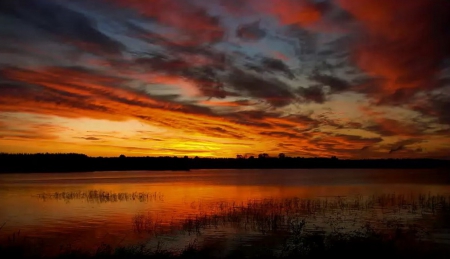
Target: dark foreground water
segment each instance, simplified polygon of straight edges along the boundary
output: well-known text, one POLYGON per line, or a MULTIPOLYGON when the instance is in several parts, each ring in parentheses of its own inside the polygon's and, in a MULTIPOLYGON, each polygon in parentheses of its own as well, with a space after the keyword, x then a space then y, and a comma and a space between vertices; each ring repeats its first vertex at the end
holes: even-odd
POLYGON ((415 228, 419 237, 433 242, 450 243, 450 224, 447 218, 450 207, 450 190, 449 173, 437 170, 413 170, 298 169, 294 170, 197 170, 189 172, 100 172, 88 173, 12 174, 0 175, 0 242, 9 242, 13 239, 25 237, 38 247, 53 252, 66 247, 92 250, 104 243, 114 246, 140 244, 167 249, 180 249, 191 243, 219 242, 226 249, 237 244, 247 243, 251 245, 269 237, 275 240, 305 222, 304 231, 322 233, 355 231, 369 226, 380 231, 398 228, 415 228))

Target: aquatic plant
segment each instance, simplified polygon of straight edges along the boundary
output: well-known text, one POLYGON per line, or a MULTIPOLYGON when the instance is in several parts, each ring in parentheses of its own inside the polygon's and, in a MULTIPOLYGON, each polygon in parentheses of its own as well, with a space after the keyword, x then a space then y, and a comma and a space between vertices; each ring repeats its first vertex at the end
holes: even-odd
POLYGON ((160 201, 164 201, 164 195, 158 192, 133 192, 131 193, 115 192, 99 190, 87 190, 89 191, 66 192, 42 193, 34 196, 43 201, 50 200, 61 200, 66 202, 70 202, 72 200, 84 200, 88 202, 100 203, 119 202, 123 202, 136 201, 141 202, 160 201))
POLYGON ((395 225, 406 228, 414 221, 428 215, 435 217, 443 215, 450 215, 450 197, 441 195, 417 196, 410 196, 390 194, 381 194, 383 195, 364 197, 359 196, 351 197, 322 197, 311 199, 297 198, 250 200, 240 203, 224 201, 200 204, 198 213, 187 215, 177 221, 163 222, 155 222, 151 213, 136 215, 133 219, 133 229, 139 233, 143 232, 163 234, 172 231, 183 231, 189 235, 194 234, 201 235, 203 231, 210 229, 229 228, 265 234, 277 232, 282 233, 293 231, 294 222, 306 221, 310 223, 307 227, 302 226, 302 230, 310 233, 325 232, 349 232, 364 226, 369 222, 375 227, 382 229, 388 229, 395 225), (172 226, 164 228, 162 224, 172 226))

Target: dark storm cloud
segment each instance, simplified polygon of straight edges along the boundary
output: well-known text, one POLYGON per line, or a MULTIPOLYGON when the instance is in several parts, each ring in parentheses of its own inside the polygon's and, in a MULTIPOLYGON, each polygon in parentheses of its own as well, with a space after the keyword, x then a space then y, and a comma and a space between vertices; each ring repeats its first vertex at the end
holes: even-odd
MULTIPOLYGON (((353 35, 349 34, 351 35, 345 35, 329 41, 325 44, 326 48, 331 49, 338 52, 343 52, 350 51, 351 47, 351 46, 355 40, 353 35)), ((348 52, 347 55, 348 57, 348 52)))
POLYGON ((450 125, 450 95, 444 94, 442 93, 438 95, 432 95, 428 97, 427 102, 419 104, 413 105, 412 108, 417 111, 428 116, 437 118, 438 122, 442 124, 450 125))
POLYGON ((245 24, 240 25, 238 29, 236 31, 236 36, 244 40, 252 41, 259 40, 265 37, 267 33, 260 26, 260 21, 256 21, 256 22, 245 24))
POLYGON ((439 122, 445 124, 450 125, 450 96, 446 96, 446 98, 442 96, 441 97, 437 97, 432 100, 432 103, 434 110, 435 117, 437 115, 439 122))
POLYGON ((296 77, 295 76, 287 65, 282 61, 278 59, 270 58, 266 57, 264 58, 263 58, 261 63, 263 68, 264 69, 269 72, 280 72, 290 79, 294 79, 296 77))
POLYGON ((342 26, 343 25, 344 25, 356 22, 355 18, 352 14, 345 10, 339 8, 335 6, 333 11, 332 11, 328 13, 327 18, 330 22, 335 23, 337 23, 342 26))
MULTIPOLYGON (((235 66, 235 57, 215 51, 207 47, 197 46, 186 46, 180 45, 173 41, 165 39, 161 39, 158 35, 154 35, 159 45, 165 48, 157 53, 137 53, 138 57, 135 63, 137 69, 148 69, 148 73, 154 72, 158 72, 170 75, 183 77, 193 81, 203 95, 209 97, 223 98, 234 95, 225 89, 227 84, 232 89, 236 91, 236 95, 252 97, 265 100, 272 105, 276 107, 282 107, 294 101, 296 97, 285 83, 269 76, 254 75, 235 66), (202 64, 190 59, 189 56, 196 56, 208 61, 208 64, 202 64), (225 71, 229 72, 228 76, 223 73, 225 71)), ((247 68, 255 71, 259 74, 278 75, 282 75, 292 79, 296 77, 290 69, 283 61, 276 59, 267 57, 257 58, 250 58, 245 55, 236 59, 246 58, 252 62, 247 64, 247 68)))
MULTIPOLYGON (((404 150, 408 150, 408 146, 411 145, 424 142, 424 140, 420 139, 405 139, 407 140, 402 140, 397 142, 392 145, 389 151, 389 155, 390 154, 404 150)), ((419 147, 418 149, 420 149, 419 147)))
POLYGON ((186 46, 200 45, 205 44, 213 44, 221 41, 224 37, 225 31, 221 24, 220 18, 216 16, 209 14, 206 8, 192 1, 164 0, 141 1, 115 0, 110 0, 110 2, 117 4, 117 7, 133 10, 142 17, 156 21, 159 24, 170 27, 178 31, 178 34, 184 37, 176 37, 178 44, 186 46))
POLYGON ((162 54, 157 53, 154 55, 139 57, 135 59, 135 64, 141 68, 148 69, 148 71, 173 71, 177 72, 181 70, 189 67, 189 65, 185 60, 170 57, 162 54))
POLYGON ((185 76, 192 79, 197 82, 197 86, 202 93, 206 96, 211 97, 224 98, 230 94, 225 91, 224 88, 221 77, 218 75, 218 71, 209 66, 201 66, 203 67, 191 68, 186 70, 182 72, 182 76, 185 76))
POLYGON ((137 58, 132 65, 136 67, 137 70, 143 70, 147 73, 157 72, 173 76, 189 79, 196 83, 195 85, 205 96, 210 97, 224 98, 231 93, 225 92, 223 85, 222 80, 218 73, 218 69, 222 66, 222 57, 218 57, 213 54, 208 52, 206 51, 199 51, 192 54, 192 55, 209 60, 211 62, 206 65, 200 63, 200 64, 194 62, 188 58, 177 57, 175 54, 181 54, 178 52, 172 52, 173 55, 169 55, 158 53, 137 58))
POLYGON ((426 129, 426 125, 416 123, 412 123, 409 121, 401 121, 393 119, 385 118, 379 118, 372 122, 370 126, 363 127, 363 129, 376 133, 382 136, 395 136, 412 137, 416 137, 421 135, 425 135, 424 130, 426 129))
POLYGON ((270 113, 265 111, 259 110, 255 110, 253 111, 243 111, 235 112, 228 114, 227 114, 223 116, 232 122, 241 125, 256 127, 262 128, 269 129, 273 127, 273 125, 263 120, 268 117, 277 117, 280 115, 276 113, 270 113))
POLYGON ((282 82, 276 79, 272 78, 265 78, 257 76, 239 69, 234 69, 228 78, 228 82, 229 86, 240 92, 247 94, 253 97, 263 99, 275 107, 279 107, 287 105, 291 103, 295 100, 295 96, 290 90, 288 86, 282 82))
MULTIPOLYGON (((66 42, 88 50, 95 48, 94 51, 102 53, 118 53, 125 48, 122 44, 110 38, 96 28, 95 23, 82 13, 70 9, 52 1, 34 0, 25 0, 21 1, 9 0, 0 1, 0 14, 12 18, 14 18, 28 25, 51 34, 61 40, 66 42)), ((17 22, 12 19, 11 23, 17 22)))
POLYGON ((314 85, 306 88, 301 87, 298 90, 299 95, 304 98, 305 101, 307 102, 324 103, 326 99, 326 96, 321 85, 314 85))
POLYGON ((373 144, 378 143, 382 141, 383 141, 383 139, 379 137, 373 138, 365 138, 360 136, 350 135, 338 134, 334 136, 343 138, 351 142, 356 142, 361 141, 365 143, 369 143, 373 144))
POLYGON ((286 77, 290 79, 294 79, 296 77, 295 76, 289 67, 282 61, 278 59, 267 57, 263 57, 260 59, 253 59, 247 58, 248 61, 245 65, 246 68, 254 71, 257 73, 262 74, 266 73, 273 74, 278 74, 286 77))
POLYGON ((314 138, 310 138, 308 141, 315 149, 319 150, 323 150, 329 152, 336 152, 339 154, 345 154, 346 156, 350 154, 358 154, 364 150, 368 147, 379 143, 384 140, 381 138, 367 138, 360 136, 352 135, 336 134, 324 133, 326 134, 316 133, 319 137, 314 138))
POLYGON ((405 149, 405 146, 399 145, 401 146, 397 146, 395 147, 390 149, 389 154, 391 154, 405 149))
POLYGON ((291 46, 294 50, 296 55, 299 59, 303 59, 304 56, 313 54, 317 52, 317 33, 300 27, 297 25, 289 25, 284 28, 283 32, 276 36, 275 37, 276 39, 286 43, 291 46))
POLYGON ((322 51, 318 52, 318 55, 324 56, 326 57, 331 56, 336 52, 333 50, 328 49, 326 50, 320 50, 322 51))
POLYGON ((350 87, 350 83, 343 79, 331 75, 321 74, 317 72, 315 72, 308 78, 311 80, 329 87, 331 92, 341 92, 346 90, 350 87))

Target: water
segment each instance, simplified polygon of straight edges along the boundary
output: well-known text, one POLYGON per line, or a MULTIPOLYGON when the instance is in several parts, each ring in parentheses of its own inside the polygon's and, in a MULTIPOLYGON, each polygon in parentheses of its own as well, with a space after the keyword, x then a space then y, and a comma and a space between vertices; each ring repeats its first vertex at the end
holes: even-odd
POLYGON ((168 248, 184 247, 187 243, 220 240, 228 243, 249 242, 267 234, 274 229, 248 223, 249 215, 237 214, 250 205, 273 209, 280 203, 285 205, 278 211, 288 219, 305 218, 309 231, 353 231, 368 222, 374 223, 381 227, 395 223, 421 224, 422 228, 434 235, 427 237, 439 242, 449 242, 447 222, 440 225, 435 224, 439 211, 450 203, 450 185, 448 173, 437 170, 296 169, 292 170, 197 170, 189 172, 114 172, 31 174, 10 174, 0 175, 0 227, 0 241, 5 242, 12 237, 23 236, 42 247, 74 247, 90 250, 104 243, 114 246, 144 243, 151 245, 163 245, 168 248), (442 203, 423 205, 435 196, 440 197, 442 203), (228 219, 214 222, 210 218, 214 215, 226 215, 228 219), (201 227, 195 225, 195 219, 205 218, 201 227), (230 220, 232 212, 235 219, 230 220))

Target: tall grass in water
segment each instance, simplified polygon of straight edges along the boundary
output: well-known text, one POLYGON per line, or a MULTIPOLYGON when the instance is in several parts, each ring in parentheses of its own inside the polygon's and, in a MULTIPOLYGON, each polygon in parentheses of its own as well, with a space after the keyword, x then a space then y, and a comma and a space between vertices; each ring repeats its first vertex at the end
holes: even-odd
POLYGON ((162 193, 156 192, 150 192, 152 193, 144 192, 122 193, 104 191, 100 190, 88 190, 90 191, 67 192, 42 193, 34 196, 43 201, 50 200, 62 200, 66 202, 73 200, 84 200, 88 202, 102 203, 117 202, 123 202, 136 201, 140 202, 159 201, 163 201, 164 197, 162 193))
POLYGON ((162 234, 169 229, 199 235, 203 231, 209 229, 227 228, 231 227, 240 230, 258 232, 262 234, 292 231, 291 226, 300 219, 304 219, 311 223, 305 230, 310 232, 355 230, 369 222, 375 227, 388 229, 394 226, 408 225, 408 223, 425 215, 450 215, 450 196, 436 195, 423 195, 411 196, 389 194, 366 197, 359 196, 353 197, 323 197, 312 199, 305 199, 297 198, 250 200, 241 203, 231 202, 218 202, 201 205, 198 213, 185 216, 177 222, 162 222, 155 222, 153 214, 138 214, 133 219, 133 229, 138 233, 145 232, 162 234), (170 225, 172 228, 164 228, 158 225, 170 225))

